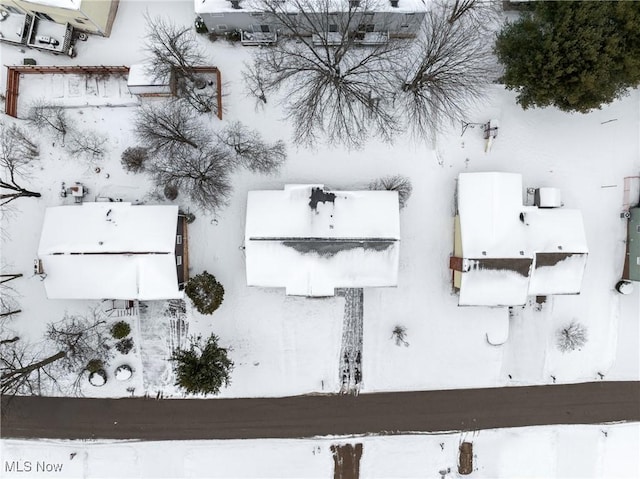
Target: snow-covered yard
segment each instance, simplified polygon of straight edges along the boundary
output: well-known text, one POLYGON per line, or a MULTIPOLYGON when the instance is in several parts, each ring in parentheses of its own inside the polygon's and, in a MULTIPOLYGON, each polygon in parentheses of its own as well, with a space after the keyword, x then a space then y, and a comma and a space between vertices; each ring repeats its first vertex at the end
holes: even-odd
POLYGON ((3 478, 29 477, 102 478, 272 478, 333 478, 334 463, 330 446, 336 444, 361 444, 360 477, 373 478, 457 477, 458 447, 462 441, 473 442, 473 472, 470 477, 479 478, 551 477, 568 478, 637 478, 640 472, 636 451, 640 448, 640 429, 637 423, 628 424, 530 427, 432 435, 422 434, 399 436, 331 437, 283 440, 182 441, 160 442, 45 441, 2 440, 3 478))
MULTIPOLYGON (((637 91, 591 115, 570 115, 551 109, 524 111, 514 102, 514 95, 495 84, 485 102, 469 115, 472 122, 499 119, 500 133, 488 153, 479 127, 469 128, 461 135, 460 124, 439 135, 434 148, 399 137, 393 146, 372 141, 361 151, 346 151, 321 146, 301 149, 290 143, 288 161, 279 173, 270 177, 241 171, 234 175, 234 193, 228 207, 215 215, 193 209, 181 195, 175 202, 197 214, 189 230, 190 268, 193 275, 207 269, 223 283, 226 292, 222 307, 211 316, 203 316, 187 305, 188 334, 219 334, 224 346, 230 346, 236 366, 230 387, 222 391, 221 397, 270 396, 339 391, 339 367, 344 298, 310 299, 284 296, 284 290, 247 287, 243 247, 247 192, 258 189, 281 189, 286 184, 322 183, 336 189, 357 190, 379 176, 398 173, 411 177, 414 193, 401 213, 400 269, 397 288, 364 289, 363 392, 477 387, 616 379, 639 380, 638 316, 639 292, 622 297, 613 290, 622 268, 626 222, 619 217, 623 203, 623 178, 640 172, 640 95, 637 91), (470 171, 504 171, 521 173, 526 187, 554 186, 560 189, 565 206, 583 211, 589 253, 581 295, 549 297, 541 307, 533 302, 510 312, 503 308, 458 307, 447 262, 453 249, 454 197, 458 173, 470 171), (587 327, 588 340, 582 350, 562 354, 555 345, 557 329, 576 319, 587 327), (397 346, 391 335, 395 326, 405 326, 407 346, 397 346), (509 324, 509 338, 502 347, 489 344, 486 336, 501 335, 509 324)), ((14 282, 23 311, 9 326, 37 342, 47 322, 61 318, 65 311, 83 313, 97 304, 91 301, 47 300, 39 277, 31 275, 46 207, 71 202, 59 195, 61 183, 83 182, 91 192, 88 198, 108 197, 153 203, 147 177, 124 172, 119 162, 122 150, 137 143, 132 128, 136 102, 117 108, 105 106, 115 98, 122 98, 121 84, 104 80, 107 89, 71 78, 74 103, 69 112, 78 128, 96 130, 108 135, 106 159, 90 162, 72 157, 52 138, 38 133, 42 157, 27 183, 43 197, 19 199, 11 216, 4 217, 9 233, 2 246, 3 261, 26 276, 14 282), (101 107, 78 107, 88 98, 102 100, 101 107)), ((81 44, 76 60, 28 51, 41 64, 131 64, 143 60, 141 14, 147 9, 188 25, 193 21, 193 2, 144 3, 122 1, 111 39, 93 38, 81 44)), ((212 43, 201 37, 213 64, 221 68, 225 90, 225 121, 241 120, 262 133, 267 140, 289 139, 290 128, 272 102, 263 110, 255 110, 253 101, 245 96, 241 79, 242 63, 249 60, 253 49, 220 41, 212 43)), ((70 87, 49 86, 62 79, 26 74, 21 81, 21 98, 35 97, 56 88, 66 95, 70 87)), ((144 321, 144 334, 166 345, 170 343, 168 317, 144 321)), ((179 395, 167 374, 161 379, 147 375, 154 389, 136 387, 135 395, 165 393, 165 397, 179 395)), ((164 370, 169 346, 145 357, 143 369, 164 370)), ((4 64, 20 64, 23 56, 15 47, 1 46, 4 64)), ((87 387, 86 395, 102 395, 87 387)), ((219 120, 211 118, 213 128, 219 127, 219 120)))
MULTIPOLYGON (((228 207, 215 215, 196 210, 180 195, 175 203, 197 215, 189 229, 189 259, 192 275, 207 269, 225 286, 224 303, 212 316, 199 315, 188 302, 185 314, 169 313, 165 302, 149 303, 144 311, 130 318, 136 348, 127 357, 120 355, 108 366, 108 376, 124 361, 133 366, 134 376, 127 382, 110 381, 102 388, 82 385, 86 396, 158 395, 178 397, 168 359, 172 347, 185 341, 186 335, 217 333, 235 361, 231 384, 220 397, 278 396, 339 391, 345 296, 315 299, 285 296, 284 290, 246 286, 244 247, 247 193, 253 190, 282 189, 285 184, 321 183, 338 190, 358 190, 382 175, 403 174, 412 179, 413 193, 400 215, 400 265, 397 288, 365 289, 361 392, 483 387, 607 380, 640 380, 640 289, 625 297, 613 290, 622 270, 626 224, 620 217, 624 201, 624 178, 640 174, 640 92, 636 90, 611 105, 587 115, 565 114, 553 109, 523 111, 515 102, 515 95, 494 84, 485 102, 470 113, 470 122, 500 121, 499 135, 487 153, 480 129, 453 125, 428 146, 399 136, 393 146, 372 141, 361 151, 347 151, 327 147, 299 148, 289 142, 291 130, 273 101, 259 111, 244 93, 240 72, 254 49, 201 38, 213 64, 221 69, 224 87, 225 121, 241 120, 269 140, 286 139, 290 158, 279 173, 270 177, 241 171, 233 175, 234 192, 228 207), (550 297, 540 306, 533 300, 524 308, 459 307, 452 291, 449 257, 452 252, 456 181, 459 172, 498 171, 522 173, 525 188, 546 186, 560 188, 565 206, 582 211, 589 251, 581 295, 550 297), (556 331, 575 319, 587 327, 588 341, 581 350, 562 354, 556 346, 556 331), (393 340, 394 327, 406 327, 406 346, 393 340), (508 340, 501 346, 490 345, 486 338, 501 336, 508 326, 508 340)), ((62 464, 63 471, 36 477, 330 477, 333 466, 330 444, 363 442, 362 477, 435 477, 451 468, 443 477, 455 477, 458 445, 464 439, 474 441, 474 477, 638 477, 639 424, 618 425, 558 426, 430 435, 283 440, 147 443, 2 440, 2 477, 24 477, 6 464, 62 464)), ((73 157, 46 133, 34 132, 42 157, 24 183, 43 197, 20 199, 2 220, 9 234, 2 239, 2 259, 10 271, 25 274, 11 283, 17 290, 22 312, 6 326, 26 339, 39 343, 47 323, 61 319, 65 313, 82 314, 102 305, 96 301, 48 300, 40 277, 32 274, 46 207, 73 203, 60 195, 61 183, 81 182, 89 188, 88 200, 106 196, 126 201, 154 203, 149 179, 123 171, 119 158, 124 149, 137 143, 132 127, 138 101, 124 90, 122 79, 24 75, 20 85, 20 110, 33 98, 45 97, 65 104, 77 127, 109 135, 105 159, 91 162, 73 157)), ((129 65, 143 61, 143 12, 164 15, 189 26, 194 19, 192 0, 157 2, 121 0, 111 37, 79 42, 75 59, 0 45, 3 65, 21 64, 26 55, 42 65, 129 65)), ((4 91, 7 71, 0 70, 0 85, 4 91)), ((218 118, 211 119, 213 129, 221 126, 218 118)))

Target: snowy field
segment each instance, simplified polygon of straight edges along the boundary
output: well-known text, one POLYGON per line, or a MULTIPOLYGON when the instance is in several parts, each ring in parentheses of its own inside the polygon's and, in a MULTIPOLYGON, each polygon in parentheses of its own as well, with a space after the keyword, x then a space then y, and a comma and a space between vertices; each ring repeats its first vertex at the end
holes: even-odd
MULTIPOLYGON (((344 298, 312 299, 286 297, 282 289, 247 288, 243 250, 247 192, 256 189, 281 189, 286 183, 323 183, 335 189, 358 189, 379 176, 398 173, 411 177, 414 193, 402 211, 399 284, 397 288, 366 289, 364 296, 363 392, 481 387, 615 379, 640 380, 639 332, 638 325, 640 293, 621 297, 613 288, 621 274, 626 224, 621 218, 624 178, 640 174, 640 92, 634 91, 619 101, 589 115, 565 114, 553 109, 523 111, 515 102, 515 95, 495 84, 483 104, 469 114, 471 123, 499 119, 499 136, 488 153, 479 127, 463 130, 458 123, 437 137, 435 144, 424 145, 399 136, 393 146, 371 141, 362 151, 347 151, 320 146, 310 149, 289 144, 289 159, 280 172, 272 177, 240 171, 234 175, 234 193, 228 207, 214 216, 194 209, 180 196, 176 203, 195 212, 198 219, 189 227, 190 274, 208 270, 222 282, 226 292, 223 306, 212 316, 202 316, 188 306, 186 317, 189 334, 218 333, 236 364, 230 387, 222 391, 221 397, 280 396, 339 390, 339 361, 344 298), (461 171, 493 171, 521 172, 526 187, 553 186, 561 189, 565 206, 583 211, 589 254, 581 296, 551 297, 540 309, 531 304, 510 314, 503 308, 458 307, 447 262, 452 251, 455 179, 461 171), (564 354, 555 347, 556 330, 575 319, 587 326, 589 340, 582 350, 564 354), (487 334, 499 334, 509 324, 509 338, 503 346, 491 346, 486 339, 487 334), (397 346, 391 336, 396 324, 406 327, 408 346, 397 346)), ((75 77, 24 75, 20 86, 21 99, 35 98, 48 88, 62 94, 73 91, 69 112, 78 129, 95 130, 109 136, 106 159, 92 162, 72 157, 52 138, 40 133, 41 160, 25 183, 42 194, 42 199, 20 198, 9 216, 3 218, 10 236, 2 241, 2 260, 26 276, 14 282, 23 311, 8 327, 37 343, 47 322, 59 319, 66 312, 83 314, 100 303, 85 301, 47 300, 39 277, 32 274, 45 207, 73 202, 59 195, 61 184, 79 181, 89 188, 88 201, 101 196, 154 203, 148 178, 125 172, 119 163, 122 150, 137 143, 131 126, 137 103, 128 101, 118 108, 105 106, 123 98, 120 81, 105 81, 106 88, 89 88, 75 77), (82 107, 84 98, 90 105, 102 98, 102 107, 82 107), (43 87, 54 80, 68 85, 43 87)), ((39 64, 129 65, 144 60, 142 16, 145 11, 169 16, 178 23, 193 23, 192 2, 122 2, 111 39, 93 38, 81 43, 77 58, 56 57, 1 45, 3 64, 21 64, 23 56, 35 57, 39 64)), ((242 63, 249 60, 254 48, 200 38, 213 64, 221 68, 225 92, 225 122, 239 120, 260 131, 266 140, 289 139, 290 130, 273 101, 260 111, 244 93, 241 79, 242 63)), ((133 395, 179 396, 165 360, 170 353, 170 318, 161 315, 130 318, 137 338, 134 358, 133 395)), ((112 386, 83 389, 86 396, 128 396, 123 385, 112 386)), ((212 128, 220 128, 220 121, 212 117, 212 128)))
POLYGON ((530 427, 432 435, 421 434, 400 436, 326 437, 308 439, 146 442, 49 441, 5 440, 0 442, 2 450, 2 478, 33 477, 88 478, 248 478, 332 478, 334 465, 330 445, 362 443, 363 449, 360 464, 361 478, 414 478, 418 477, 451 478, 460 477, 457 472, 458 448, 462 441, 473 442, 473 478, 523 478, 546 477, 571 478, 636 478, 640 476, 640 461, 634 451, 640 450, 640 428, 637 423, 610 425, 530 427), (23 472, 28 465, 32 472, 23 472))
MULTIPOLYGON (((221 69, 225 93, 225 122, 239 120, 259 131, 268 140, 286 139, 290 158, 280 172, 270 177, 241 171, 234 175, 234 193, 228 207, 215 216, 195 209, 178 196, 180 206, 195 212, 197 219, 189 228, 190 273, 208 270, 222 282, 226 290, 223 306, 211 316, 202 316, 188 305, 185 316, 168 315, 165 303, 152 303, 142 314, 130 317, 136 346, 132 352, 109 363, 108 374, 125 361, 135 369, 130 381, 110 381, 101 389, 83 384, 85 396, 106 397, 157 395, 179 397, 167 358, 176 340, 176 320, 185 320, 183 334, 217 333, 235 361, 231 384, 220 397, 280 396, 338 391, 344 298, 312 299, 286 297, 283 290, 246 287, 243 249, 247 192, 258 189, 281 189, 286 183, 322 183, 343 191, 362 188, 374 178, 397 173, 411 177, 414 193, 402 211, 399 284, 398 288, 364 290, 363 392, 483 387, 607 380, 640 380, 640 287, 630 296, 620 296, 613 289, 622 269, 626 223, 619 217, 624 203, 624 177, 640 175, 640 91, 589 115, 566 114, 552 109, 521 111, 514 94, 495 84, 484 103, 469 115, 471 123, 499 119, 499 136, 487 154, 479 126, 463 132, 459 123, 439 135, 435 144, 419 144, 399 136, 393 146, 372 141, 360 152, 323 147, 297 148, 288 141, 291 131, 274 102, 259 111, 244 94, 240 71, 254 49, 201 38, 213 64, 221 69), (454 194, 457 174, 469 171, 504 171, 522 173, 525 187, 553 186, 561 189, 565 206, 583 211, 589 254, 581 295, 549 298, 540 309, 533 304, 508 314, 506 309, 458 307, 447 263, 453 248, 454 194), (588 327, 588 343, 579 351, 563 354, 555 347, 555 331, 575 318, 588 327), (490 346, 485 335, 500 333, 508 322, 509 338, 503 346, 490 346), (391 336, 395 325, 406 326, 408 346, 397 346, 391 336)), ((362 442, 361 477, 443 477, 456 477, 458 443, 467 440, 474 442, 474 477, 640 477, 640 429, 638 424, 536 427, 431 435, 273 440, 167 442, 163 443, 1 440, 2 477, 225 477, 332 477, 331 444, 362 442), (36 472, 38 462, 63 465, 61 472, 36 472), (29 461, 34 471, 29 474, 15 470, 29 461)), ((123 91, 121 79, 92 83, 78 77, 24 75, 20 83, 20 108, 44 94, 66 105, 79 130, 96 130, 108 135, 107 158, 94 163, 72 157, 51 137, 34 131, 41 148, 41 160, 24 183, 43 197, 20 199, 2 220, 9 234, 2 238, 2 262, 25 276, 13 282, 23 312, 5 327, 38 344, 48 322, 103 306, 99 302, 47 300, 40 278, 32 274, 45 208, 73 202, 59 195, 62 183, 81 182, 90 189, 86 201, 103 196, 153 204, 149 179, 123 171, 119 161, 122 150, 137 143, 131 126, 138 101, 123 91)), ((167 16, 181 24, 193 24, 193 1, 153 2, 121 0, 111 38, 93 38, 79 44, 76 59, 0 45, 2 65, 20 65, 24 57, 35 58, 40 65, 129 65, 142 61, 143 12, 167 16)), ((0 69, 0 87, 4 92, 7 71, 0 69)), ((212 128, 223 125, 213 117, 212 128)))

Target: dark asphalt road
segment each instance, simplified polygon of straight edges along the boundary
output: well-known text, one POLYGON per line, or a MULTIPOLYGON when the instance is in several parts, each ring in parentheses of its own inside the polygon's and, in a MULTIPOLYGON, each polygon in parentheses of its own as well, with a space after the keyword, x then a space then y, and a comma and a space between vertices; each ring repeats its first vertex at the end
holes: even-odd
POLYGON ((421 431, 426 432, 496 428, 551 424, 581 424, 620 421, 640 421, 640 382, 598 382, 564 385, 370 394, 357 396, 306 396, 279 398, 187 400, 121 399, 88 399, 17 397, 12 400, 8 408, 3 397, 2 437, 83 439, 94 438, 161 440, 254 438, 292 438, 326 435, 421 431))

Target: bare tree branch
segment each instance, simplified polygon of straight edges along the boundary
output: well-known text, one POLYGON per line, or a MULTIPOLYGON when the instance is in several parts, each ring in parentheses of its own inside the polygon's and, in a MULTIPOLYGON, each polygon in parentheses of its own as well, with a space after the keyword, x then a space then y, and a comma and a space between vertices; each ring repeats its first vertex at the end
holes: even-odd
POLYGON ((103 159, 106 152, 106 148, 105 146, 108 140, 107 136, 95 130, 86 130, 84 131, 76 131, 72 132, 70 140, 67 145, 69 152, 75 156, 80 156, 90 161, 94 161, 103 159))
POLYGON ((192 26, 178 26, 171 20, 159 16, 153 17, 145 13, 146 28, 147 32, 146 36, 145 48, 150 56, 151 73, 157 78, 169 78, 173 73, 181 78, 187 78, 192 81, 194 80, 193 67, 206 64, 205 55, 198 43, 195 35, 192 26))
POLYGON ((6 125, 0 121, 0 166, 2 169, 2 177, 0 180, 0 206, 3 206, 21 197, 41 197, 40 193, 29 191, 18 184, 19 177, 25 178, 29 176, 29 169, 39 156, 39 151, 37 145, 30 140, 25 132, 15 125, 6 125))
POLYGON ((196 206, 206 210, 216 211, 226 205, 232 190, 229 174, 234 167, 231 159, 229 150, 223 145, 207 142, 195 148, 185 143, 178 147, 174 147, 172 156, 160 156, 148 164, 146 170, 152 177, 156 186, 164 189, 166 185, 171 185, 188 196, 196 206))
POLYGON ((408 126, 416 137, 430 137, 442 128, 445 123, 465 118, 466 111, 482 96, 487 86, 492 80, 496 70, 492 54, 493 39, 488 31, 478 27, 475 18, 470 17, 471 8, 479 2, 463 2, 435 4, 428 12, 420 34, 406 54, 404 65, 397 72, 400 91, 396 97, 396 107, 406 115, 408 126), (452 10, 457 5, 462 9, 456 12, 452 10))
POLYGON ((35 344, 21 341, 15 337, 0 340, 0 391, 3 395, 28 394, 39 394, 56 388, 62 390, 63 385, 67 382, 65 376, 71 373, 71 389, 77 392, 88 363, 91 359, 107 360, 112 356, 108 344, 109 336, 105 321, 100 318, 97 310, 93 310, 88 316, 78 316, 66 315, 60 322, 48 324, 45 340, 38 349, 35 344))
POLYGON ((61 106, 52 104, 45 99, 37 99, 32 102, 29 109, 28 116, 25 118, 30 125, 38 129, 45 130, 49 130, 56 134, 58 134, 63 142, 67 133, 73 129, 72 121, 68 116, 65 109, 61 106))
POLYGON ((186 145, 197 150, 206 140, 206 128, 184 101, 177 100, 155 105, 153 104, 142 105, 139 110, 135 122, 135 131, 140 141, 149 149, 151 154, 172 156, 179 148, 186 145))
POLYGON ((235 155, 236 161, 241 165, 254 172, 268 173, 275 173, 286 160, 286 148, 283 141, 278 141, 271 145, 265 143, 257 131, 249 129, 240 122, 234 122, 221 131, 217 135, 222 144, 230 148, 235 155))
POLYGON ((258 0, 256 5, 282 27, 283 35, 276 45, 258 51, 253 64, 248 65, 245 74, 249 91, 265 103, 267 95, 283 89, 282 102, 286 116, 292 121, 294 128, 294 142, 313 145, 321 136, 330 144, 342 144, 350 148, 359 148, 370 134, 375 133, 388 142, 397 130, 395 118, 387 106, 394 90, 392 66, 399 56, 404 55, 404 41, 385 38, 378 42, 372 41, 364 45, 365 35, 385 36, 384 32, 369 32, 361 30, 367 15, 374 12, 376 2, 369 0, 344 3, 344 8, 337 8, 332 0, 292 0, 288 2, 274 2, 267 0, 258 0), (292 10, 297 12, 295 18, 289 14, 292 10))

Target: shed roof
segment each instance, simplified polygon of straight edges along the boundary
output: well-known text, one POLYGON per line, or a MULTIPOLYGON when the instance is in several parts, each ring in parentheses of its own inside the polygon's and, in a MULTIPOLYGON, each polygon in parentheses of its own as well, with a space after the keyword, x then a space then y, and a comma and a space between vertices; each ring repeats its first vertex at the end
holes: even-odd
POLYGON ((397 192, 385 191, 328 191, 321 185, 288 185, 281 191, 253 191, 248 194, 245 242, 247 284, 253 286, 284 287, 290 295, 321 296, 333 295, 335 288, 354 287, 396 286, 399 258, 399 209, 397 192))

